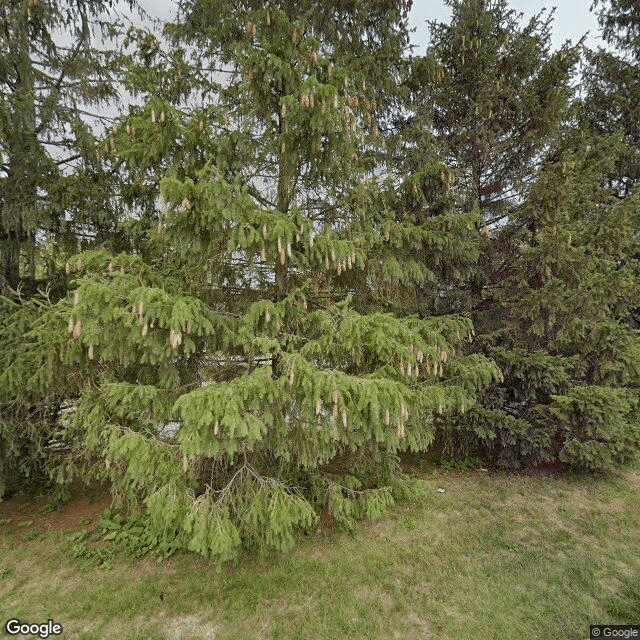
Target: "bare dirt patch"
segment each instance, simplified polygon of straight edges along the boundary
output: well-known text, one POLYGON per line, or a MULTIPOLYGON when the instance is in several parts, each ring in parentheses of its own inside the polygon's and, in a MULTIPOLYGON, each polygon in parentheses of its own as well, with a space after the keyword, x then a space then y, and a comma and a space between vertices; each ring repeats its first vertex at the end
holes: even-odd
POLYGON ((92 526, 97 523, 104 509, 110 507, 112 499, 107 487, 100 488, 71 498, 61 507, 47 513, 47 507, 50 503, 49 498, 36 499, 24 497, 11 498, 0 503, 0 521, 10 519, 10 524, 0 525, 0 533, 8 530, 16 534, 25 534, 31 531, 39 531, 43 533, 50 531, 62 531, 80 528, 85 520, 90 518, 92 526))
POLYGON ((166 622, 165 633, 167 640, 192 640, 196 638, 203 640, 216 640, 218 628, 214 623, 204 623, 197 615, 190 615, 171 619, 166 622))

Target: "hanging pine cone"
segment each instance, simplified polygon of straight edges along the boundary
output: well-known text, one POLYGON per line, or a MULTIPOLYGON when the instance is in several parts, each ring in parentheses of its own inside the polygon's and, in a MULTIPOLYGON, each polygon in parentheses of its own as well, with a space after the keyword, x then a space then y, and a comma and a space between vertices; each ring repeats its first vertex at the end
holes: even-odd
POLYGON ((77 320, 74 325, 72 332, 72 334, 74 338, 78 338, 82 336, 82 324, 80 320, 77 320))

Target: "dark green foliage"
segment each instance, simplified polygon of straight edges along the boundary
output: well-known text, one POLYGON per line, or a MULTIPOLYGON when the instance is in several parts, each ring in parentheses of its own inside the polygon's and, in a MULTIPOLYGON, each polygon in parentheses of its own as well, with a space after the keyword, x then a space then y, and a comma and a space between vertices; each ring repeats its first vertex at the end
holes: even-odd
POLYGON ((554 396, 549 409, 564 440, 560 455, 561 460, 588 468, 595 469, 610 468, 614 463, 628 461, 636 456, 640 443, 640 435, 638 405, 639 400, 637 390, 619 389, 592 385, 583 387, 574 387, 568 390, 564 396, 554 396))
POLYGON ((622 143, 615 162, 604 177, 609 187, 615 190, 616 195, 621 198, 630 195, 640 180, 640 8, 637 3, 629 0, 601 0, 594 3, 594 7, 599 13, 599 20, 605 42, 617 50, 611 51, 600 48, 596 51, 588 51, 586 57, 588 63, 584 74, 585 96, 582 102, 581 123, 583 128, 598 135, 619 134, 622 143))
POLYGON ((615 140, 590 145, 575 131, 550 152, 526 198, 510 223, 497 236, 508 241, 509 253, 504 252, 500 283, 487 292, 480 327, 496 327, 481 338, 485 353, 496 359, 506 380, 487 394, 484 410, 476 414, 467 429, 491 443, 494 451, 510 462, 524 456, 530 460, 559 459, 582 467, 605 468, 634 456, 640 434, 636 410, 638 394, 640 339, 629 323, 632 311, 638 303, 638 264, 631 257, 637 254, 638 203, 633 197, 620 202, 601 186, 601 177, 614 161, 615 140))
MULTIPOLYGON (((105 175, 100 164, 92 122, 104 122, 99 110, 118 97, 113 77, 119 56, 114 51, 102 50, 96 45, 100 38, 107 42, 116 36, 120 26, 114 18, 114 4, 111 0, 70 2, 42 1, 36 2, 5 2, 0 11, 0 214, 0 294, 20 286, 30 296, 52 279, 60 280, 59 251, 71 250, 97 236, 104 240, 114 228, 113 178, 105 175)), ((135 2, 125 2, 131 10, 135 2)))
POLYGON ((626 197, 640 181, 640 86, 640 61, 622 58, 613 52, 602 50, 587 53, 588 65, 584 74, 584 79, 586 98, 583 104, 582 126, 601 135, 620 133, 624 146, 616 163, 605 177, 611 187, 615 187, 619 197, 626 197))
POLYGON ((470 312, 479 335, 473 348, 496 361, 504 376, 462 420, 443 420, 444 439, 451 451, 488 454, 496 464, 511 466, 559 458, 572 464, 598 469, 626 460, 636 448, 638 426, 633 409, 638 386, 638 337, 628 324, 637 302, 638 283, 637 246, 637 199, 615 202, 618 180, 604 180, 614 173, 626 151, 618 136, 595 135, 569 126, 570 119, 581 113, 569 82, 580 50, 567 44, 554 54, 549 52, 550 18, 536 17, 522 27, 505 2, 452 1, 453 17, 450 25, 432 25, 432 42, 425 57, 416 62, 412 86, 417 98, 415 125, 438 136, 444 158, 455 168, 457 205, 463 211, 478 211, 483 228, 478 269, 466 287, 461 281, 444 296, 445 308, 470 312), (595 427, 604 418, 598 405, 608 393, 610 429, 595 427), (577 389, 594 387, 592 396, 586 391, 578 408, 577 389))
POLYGON ((603 39, 618 49, 628 53, 637 62, 640 58, 640 10, 637 3, 633 0, 596 0, 591 8, 599 11, 599 22, 603 30, 603 39))
POLYGON ((435 134, 442 159, 454 171, 456 203, 464 211, 482 213, 482 223, 489 225, 504 219, 535 173, 536 158, 552 138, 564 116, 571 93, 568 80, 579 56, 579 49, 566 44, 558 52, 550 53, 551 18, 542 12, 523 25, 505 0, 447 0, 453 14, 450 24, 431 23, 431 41, 425 56, 416 60, 410 85, 415 95, 416 121, 419 126, 435 134))

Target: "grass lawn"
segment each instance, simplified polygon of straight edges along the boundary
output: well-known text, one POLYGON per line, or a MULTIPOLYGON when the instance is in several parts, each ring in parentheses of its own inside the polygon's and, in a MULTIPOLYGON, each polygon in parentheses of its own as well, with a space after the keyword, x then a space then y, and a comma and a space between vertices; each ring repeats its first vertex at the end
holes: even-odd
POLYGON ((589 624, 640 623, 640 470, 605 478, 584 476, 538 477, 478 475, 440 475, 427 478, 429 497, 421 505, 400 505, 384 520, 363 524, 355 536, 323 529, 310 538, 302 538, 294 553, 261 561, 249 556, 236 566, 216 567, 195 556, 177 555, 158 566, 151 558, 137 562, 118 556, 110 569, 101 569, 71 557, 67 533, 43 533, 9 525, 0 526, 0 616, 2 624, 10 617, 29 622, 44 622, 50 617, 64 626, 63 639, 180 640, 326 639, 577 640, 588 638, 589 624))

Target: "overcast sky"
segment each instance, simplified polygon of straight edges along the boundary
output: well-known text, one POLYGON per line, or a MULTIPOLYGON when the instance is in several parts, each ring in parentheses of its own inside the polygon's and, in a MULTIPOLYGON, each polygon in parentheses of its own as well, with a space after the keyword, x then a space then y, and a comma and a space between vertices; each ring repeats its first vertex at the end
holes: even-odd
MULTIPOLYGON (((596 15, 588 10, 592 0, 553 0, 549 4, 538 0, 511 0, 509 5, 517 11, 523 13, 523 20, 527 21, 544 8, 550 9, 556 7, 552 32, 552 47, 558 49, 568 38, 575 44, 585 33, 590 32, 587 42, 588 46, 594 48, 598 45, 599 30, 596 15)), ((450 17, 450 10, 442 0, 414 0, 410 16, 410 23, 415 30, 411 42, 416 45, 415 54, 423 53, 428 42, 429 32, 426 21, 433 20, 448 22, 450 17)), ((141 0, 141 5, 152 15, 165 19, 170 19, 175 8, 174 0, 141 0)))
MULTIPOLYGON (((536 0, 510 0, 509 6, 522 14, 524 23, 543 9, 551 9, 556 6, 552 28, 552 45, 554 49, 558 48, 569 38, 574 44, 584 35, 590 31, 586 44, 592 48, 596 48, 599 43, 599 28, 596 15, 588 10, 592 0, 557 0, 547 3, 536 0)), ((433 20, 448 22, 450 18, 450 9, 440 0, 414 0, 410 16, 411 26, 416 29, 412 38, 412 43, 417 46, 413 53, 418 54, 424 52, 429 38, 429 30, 426 22, 433 20)))

